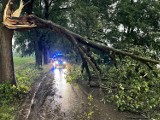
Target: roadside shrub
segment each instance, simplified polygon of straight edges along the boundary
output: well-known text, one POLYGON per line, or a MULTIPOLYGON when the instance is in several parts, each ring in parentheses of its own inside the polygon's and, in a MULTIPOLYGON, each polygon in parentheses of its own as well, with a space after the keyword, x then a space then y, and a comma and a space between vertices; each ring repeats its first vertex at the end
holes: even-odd
POLYGON ((31 67, 25 67, 27 68, 20 70, 22 71, 17 71, 16 74, 16 78, 18 86, 18 89, 21 89, 19 90, 25 93, 27 93, 30 89, 30 87, 34 80, 40 75, 40 71, 37 71, 39 70, 31 67))
POLYGON ((83 80, 84 78, 84 77, 81 73, 81 66, 79 65, 72 65, 68 71, 67 70, 67 74, 66 78, 67 82, 74 82, 79 79, 83 80))
POLYGON ((26 94, 28 93, 31 87, 31 85, 38 76, 40 76, 40 71, 39 71, 33 67, 32 68, 29 64, 27 67, 19 68, 16 72, 16 74, 17 86, 13 85, 10 84, 10 81, 6 81, 5 83, 1 84, 0 85, 0 120, 15 120, 15 114, 18 110, 21 103, 24 99, 26 94))
POLYGON ((19 97, 20 90, 14 85, 12 86, 9 82, 8 80, 6 83, 0 84, 0 101, 13 101, 17 98, 15 97, 19 97))
POLYGON ((21 92, 19 88, 13 85, 13 87, 9 82, 8 80, 6 83, 0 84, 0 119, 3 120, 13 120, 15 119, 15 115, 14 112, 17 111, 18 107, 18 104, 16 104, 18 100, 19 101, 24 96, 21 92))

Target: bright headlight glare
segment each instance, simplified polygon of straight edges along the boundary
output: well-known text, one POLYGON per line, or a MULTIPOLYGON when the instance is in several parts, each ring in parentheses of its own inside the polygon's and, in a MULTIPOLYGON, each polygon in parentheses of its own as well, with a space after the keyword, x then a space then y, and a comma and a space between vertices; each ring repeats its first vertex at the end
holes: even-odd
POLYGON ((63 63, 64 64, 66 64, 65 60, 63 63))

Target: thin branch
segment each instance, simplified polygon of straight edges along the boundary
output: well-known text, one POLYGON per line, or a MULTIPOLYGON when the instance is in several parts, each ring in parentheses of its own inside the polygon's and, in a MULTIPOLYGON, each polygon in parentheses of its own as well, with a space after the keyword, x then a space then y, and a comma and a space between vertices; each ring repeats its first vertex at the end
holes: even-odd
POLYGON ((51 6, 51 4, 52 4, 54 0, 52 0, 49 2, 49 6, 51 6))
POLYGON ((152 66, 150 66, 150 64, 146 62, 142 62, 145 64, 146 64, 147 67, 151 70, 155 77, 158 77, 157 73, 153 70, 152 66))
POLYGON ((55 8, 49 11, 51 12, 47 13, 50 15, 53 11, 67 11, 73 8, 71 7, 66 7, 64 8, 55 8))
POLYGON ((30 2, 29 0, 25 6, 25 9, 27 10, 25 10, 27 14, 32 14, 33 6, 35 0, 30 0, 30 2))

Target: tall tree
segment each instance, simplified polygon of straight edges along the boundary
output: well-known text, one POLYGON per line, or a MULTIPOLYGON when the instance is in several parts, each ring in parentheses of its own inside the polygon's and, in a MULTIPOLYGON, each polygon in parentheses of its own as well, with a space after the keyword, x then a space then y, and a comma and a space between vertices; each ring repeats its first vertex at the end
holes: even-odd
MULTIPOLYGON (((2 23, 2 19, 3 17, 0 17, 0 83, 5 82, 7 80, 9 80, 11 83, 12 84, 16 85, 16 82, 14 72, 13 60, 12 45, 13 30, 10 30, 3 25, 2 23)), ((3 16, 3 14, 4 8, 8 1, 4 1, 4 0, 0 3, 0 12, 1 12, 0 14, 3 16), (2 7, 3 5, 3 9, 2 7)))

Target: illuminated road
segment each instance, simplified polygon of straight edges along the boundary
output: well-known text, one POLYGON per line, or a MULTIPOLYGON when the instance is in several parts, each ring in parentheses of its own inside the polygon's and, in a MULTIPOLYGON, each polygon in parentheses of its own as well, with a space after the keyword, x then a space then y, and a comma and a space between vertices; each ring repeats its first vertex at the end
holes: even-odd
POLYGON ((57 89, 55 96, 55 101, 56 101, 60 104, 61 108, 61 110, 64 114, 64 119, 69 120, 76 119, 77 115, 76 117, 76 114, 81 111, 78 110, 82 109, 82 105, 84 104, 84 101, 86 97, 85 95, 81 94, 81 92, 79 92, 78 86, 74 86, 68 83, 67 82, 65 78, 66 78, 66 71, 67 73, 66 69, 59 70, 57 69, 55 70, 54 71, 55 85, 56 91, 57 89))
POLYGON ((28 98, 20 115, 19 116, 18 120, 132 120, 129 118, 135 118, 135 116, 137 120, 137 117, 132 114, 124 112, 118 112, 113 105, 107 104, 103 104, 101 101, 101 97, 99 94, 99 89, 92 88, 81 86, 83 85, 75 85, 68 83, 67 84, 66 77, 67 69, 55 69, 48 74, 36 85, 35 85, 34 89, 37 88, 37 92, 31 92, 33 93, 32 98, 30 95, 28 98), (91 93, 93 96, 93 100, 91 101, 92 96, 91 98, 91 93), (90 101, 88 98, 90 96, 90 101))
POLYGON ((85 88, 80 85, 73 85, 67 82, 65 78, 66 78, 66 73, 67 73, 66 69, 62 69, 60 70, 56 69, 53 73, 54 74, 55 82, 56 93, 55 96, 55 101, 60 104, 61 110, 64 114, 64 118, 62 119, 69 120, 76 120, 80 119, 85 120, 123 120, 129 120, 130 117, 134 118, 134 115, 124 112, 118 112, 113 105, 108 105, 110 104, 105 105, 102 103, 100 98, 99 91, 100 93, 99 89, 92 88, 86 87, 85 88), (93 101, 88 101, 88 97, 91 93, 93 96, 93 101), (90 116, 89 115, 90 113, 94 113, 90 116))

